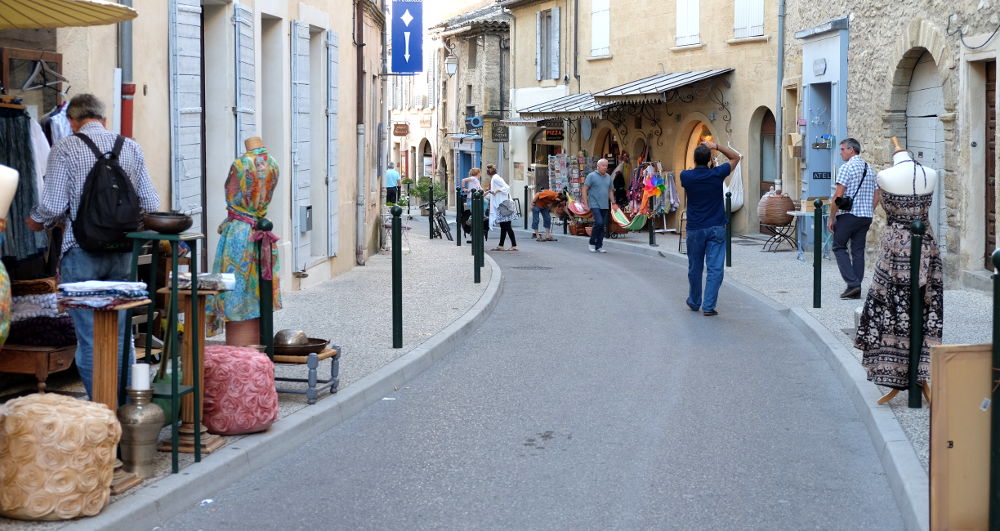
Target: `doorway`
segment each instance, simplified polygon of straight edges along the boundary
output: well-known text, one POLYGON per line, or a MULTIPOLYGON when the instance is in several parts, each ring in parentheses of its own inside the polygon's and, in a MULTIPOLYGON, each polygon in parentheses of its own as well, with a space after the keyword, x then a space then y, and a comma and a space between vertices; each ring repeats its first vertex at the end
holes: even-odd
POLYGON ((985 65, 986 82, 985 87, 986 119, 985 156, 986 160, 984 177, 985 181, 985 266, 989 271, 995 269, 990 258, 997 246, 996 227, 996 146, 997 123, 996 61, 987 61, 985 65))
MULTIPOLYGON (((760 141, 757 172, 759 176, 760 190, 761 195, 765 194, 775 187, 776 182, 775 177, 777 172, 775 161, 776 123, 774 115, 770 110, 766 110, 761 123, 760 130, 760 141)), ((761 234, 766 232, 762 225, 760 229, 761 234)))
POLYGON ((907 148, 914 160, 920 164, 937 171, 939 176, 933 195, 933 199, 929 214, 929 223, 940 246, 946 247, 946 235, 942 217, 944 170, 943 172, 944 148, 944 127, 938 116, 944 113, 942 82, 939 78, 934 60, 930 53, 924 51, 913 70, 907 95, 906 122, 907 148))

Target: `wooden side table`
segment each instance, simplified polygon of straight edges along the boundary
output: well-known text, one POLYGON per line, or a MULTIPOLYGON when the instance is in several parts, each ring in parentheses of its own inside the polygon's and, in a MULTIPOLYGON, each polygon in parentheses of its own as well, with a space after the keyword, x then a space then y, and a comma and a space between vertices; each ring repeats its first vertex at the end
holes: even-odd
MULTIPOLYGON (((198 396, 204 396, 204 356, 205 334, 199 331, 205 331, 207 297, 219 295, 221 291, 201 289, 197 291, 197 311, 194 311, 189 294, 185 291, 178 291, 179 308, 185 319, 185 324, 189 327, 183 335, 181 347, 182 385, 196 387, 198 396), (196 318, 198 326, 189 328, 196 318), (193 381, 196 373, 198 378, 197 384, 193 381), (196 364, 197 370, 188 370, 196 364), (192 356, 196 352, 198 356, 192 356)), ((204 404, 199 400, 196 407, 193 393, 182 396, 181 407, 181 424, 178 451, 186 453, 194 453, 196 445, 194 434, 196 418, 201 433, 200 438, 201 452, 208 454, 223 446, 225 442, 222 437, 208 433, 206 427, 201 422, 204 404)), ((171 451, 171 444, 161 444, 158 449, 162 451, 171 451)), ((156 293, 163 294, 170 294, 170 288, 160 288, 156 293)))
POLYGON ((37 381, 37 392, 42 393, 46 392, 46 381, 49 374, 68 369, 74 361, 76 349, 76 345, 57 347, 20 345, 8 343, 0 351, 0 372, 23 374, 34 374, 37 381))

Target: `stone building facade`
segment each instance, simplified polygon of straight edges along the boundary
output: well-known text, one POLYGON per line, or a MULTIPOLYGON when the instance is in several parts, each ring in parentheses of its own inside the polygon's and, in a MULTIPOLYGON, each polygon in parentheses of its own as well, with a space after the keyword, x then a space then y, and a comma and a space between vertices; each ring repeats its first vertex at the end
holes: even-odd
MULTIPOLYGON (((995 31, 1000 25, 996 2, 988 0, 872 2, 861 5, 835 0, 829 3, 789 2, 787 7, 785 65, 785 132, 804 132, 798 124, 809 123, 817 109, 808 101, 809 81, 819 67, 820 56, 809 52, 814 43, 837 33, 844 42, 842 50, 829 53, 843 56, 846 85, 832 90, 842 91, 846 107, 843 111, 847 135, 859 139, 865 148, 863 156, 879 170, 891 164, 891 137, 897 136, 919 162, 939 171, 939 184, 930 221, 941 246, 948 280, 981 286, 987 285, 987 254, 996 248, 996 110, 995 71, 1000 42, 995 31)), ((877 242, 881 224, 878 219, 868 237, 877 242)), ((804 169, 799 160, 788 159, 790 170, 804 169)), ((804 138, 806 150, 814 138, 804 138)), ((803 181, 808 181, 808 171, 803 171, 803 181)))

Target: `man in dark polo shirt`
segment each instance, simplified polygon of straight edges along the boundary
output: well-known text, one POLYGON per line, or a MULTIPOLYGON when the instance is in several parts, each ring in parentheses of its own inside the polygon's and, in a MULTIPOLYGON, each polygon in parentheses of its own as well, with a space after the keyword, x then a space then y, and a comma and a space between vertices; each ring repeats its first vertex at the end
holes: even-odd
POLYGON ((723 204, 723 182, 740 160, 740 156, 733 150, 720 146, 716 142, 707 141, 698 145, 694 152, 695 168, 681 172, 680 178, 687 195, 686 243, 689 267, 689 295, 686 302, 691 311, 702 310, 705 316, 717 316, 716 304, 724 273, 726 226, 727 221, 723 204), (708 166, 712 157, 712 150, 718 150, 730 161, 713 168, 708 166), (703 298, 702 278, 707 266, 703 298))

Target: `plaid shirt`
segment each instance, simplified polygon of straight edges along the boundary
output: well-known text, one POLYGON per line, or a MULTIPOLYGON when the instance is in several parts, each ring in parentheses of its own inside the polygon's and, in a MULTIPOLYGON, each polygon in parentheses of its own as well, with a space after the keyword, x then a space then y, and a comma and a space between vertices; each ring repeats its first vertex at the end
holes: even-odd
MULTIPOLYGON (((836 183, 844 185, 845 189, 844 195, 853 197, 853 205, 850 213, 858 217, 873 218, 874 206, 874 195, 876 188, 876 171, 858 155, 855 155, 838 169, 836 183), (863 173, 867 167, 867 176, 863 173), (864 174, 864 182, 861 181, 864 174)), ((837 215, 848 212, 838 210, 837 215)))
MULTIPOLYGON (((77 245, 71 225, 76 218, 86 178, 96 161, 94 153, 83 141, 73 135, 58 141, 53 147, 49 155, 41 201, 31 210, 31 219, 49 226, 64 220, 68 221, 61 248, 62 254, 77 245)), ((122 168, 131 179, 143 210, 149 212, 159 208, 159 198, 152 185, 140 146, 135 141, 126 138, 119 156, 119 162, 122 168)), ((105 153, 112 150, 117 135, 107 130, 98 122, 88 122, 78 132, 85 134, 105 153)))

